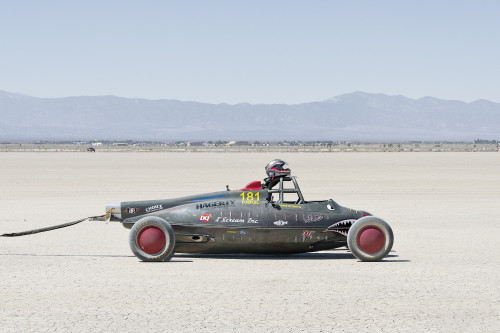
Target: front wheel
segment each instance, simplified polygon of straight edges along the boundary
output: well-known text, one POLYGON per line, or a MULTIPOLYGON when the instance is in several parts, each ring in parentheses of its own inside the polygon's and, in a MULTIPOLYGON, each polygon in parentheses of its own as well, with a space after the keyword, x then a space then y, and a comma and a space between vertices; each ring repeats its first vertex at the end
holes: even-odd
POLYGON ((389 253, 393 245, 394 238, 391 227, 384 221, 382 219, 371 216, 366 216, 356 221, 350 228, 348 233, 347 242, 349 248, 354 255, 361 261, 380 261, 389 253))
POLYGON ((169 261, 175 252, 173 252, 175 245, 175 235, 173 229, 169 223, 161 218, 152 216, 150 217, 145 217, 136 222, 131 229, 129 241, 130 248, 136 257, 143 261, 169 261))

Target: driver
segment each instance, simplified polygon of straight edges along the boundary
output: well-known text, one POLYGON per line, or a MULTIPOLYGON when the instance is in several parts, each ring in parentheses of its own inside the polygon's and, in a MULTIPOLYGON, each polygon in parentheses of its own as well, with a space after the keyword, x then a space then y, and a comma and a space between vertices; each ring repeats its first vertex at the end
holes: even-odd
POLYGON ((267 164, 265 168, 266 174, 269 177, 264 179, 265 185, 264 183, 264 188, 270 189, 276 185, 279 181, 279 178, 282 177, 289 176, 291 173, 291 169, 283 167, 289 164, 281 159, 274 159, 267 164))

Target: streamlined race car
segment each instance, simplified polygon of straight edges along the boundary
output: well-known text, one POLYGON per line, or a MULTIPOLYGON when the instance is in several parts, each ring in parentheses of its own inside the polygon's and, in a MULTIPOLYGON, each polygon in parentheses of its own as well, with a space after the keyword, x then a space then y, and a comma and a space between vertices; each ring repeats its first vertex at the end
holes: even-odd
POLYGON ((333 200, 317 201, 305 201, 295 177, 290 175, 281 175, 266 183, 255 181, 240 190, 215 192, 173 199, 142 201, 132 201, 106 205, 107 219, 121 222, 124 227, 131 229, 129 242, 132 251, 141 261, 168 261, 176 253, 202 253, 206 254, 225 253, 299 253, 326 250, 347 246, 356 257, 363 261, 379 261, 389 253, 393 244, 393 232, 386 222, 366 212, 342 207, 333 200))

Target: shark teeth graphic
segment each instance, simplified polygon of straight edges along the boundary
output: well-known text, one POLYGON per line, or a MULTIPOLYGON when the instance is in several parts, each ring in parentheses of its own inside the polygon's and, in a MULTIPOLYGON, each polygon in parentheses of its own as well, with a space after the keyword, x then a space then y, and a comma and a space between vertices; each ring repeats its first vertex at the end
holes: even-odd
POLYGON ((355 219, 348 219, 340 221, 339 221, 331 225, 321 232, 335 232, 347 237, 348 233, 348 229, 346 229, 346 227, 348 228, 358 220, 355 219))
POLYGON ((336 232, 346 237, 348 236, 348 232, 347 231, 333 230, 333 232, 336 232))

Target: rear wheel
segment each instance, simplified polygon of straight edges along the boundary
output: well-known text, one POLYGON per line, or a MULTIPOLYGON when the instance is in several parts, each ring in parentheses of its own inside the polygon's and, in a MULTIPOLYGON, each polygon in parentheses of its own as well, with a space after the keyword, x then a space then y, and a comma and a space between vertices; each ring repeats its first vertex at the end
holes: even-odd
POLYGON ((175 245, 175 235, 172 227, 168 222, 161 218, 151 216, 153 217, 145 217, 136 222, 131 229, 129 241, 130 248, 136 257, 143 261, 169 261, 175 252, 173 252, 175 245))
POLYGON ((379 261, 385 257, 389 253, 392 248, 394 239, 391 227, 384 221, 382 219, 371 216, 366 216, 356 221, 349 229, 347 240, 348 246, 352 253, 361 261, 379 261))

